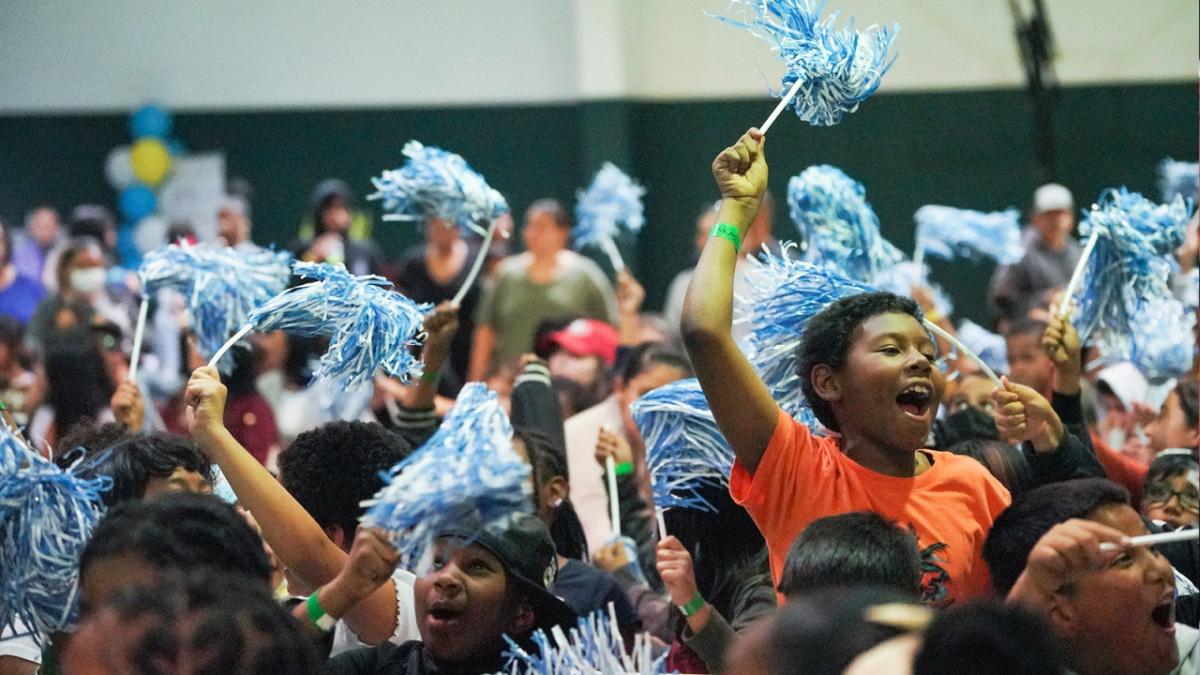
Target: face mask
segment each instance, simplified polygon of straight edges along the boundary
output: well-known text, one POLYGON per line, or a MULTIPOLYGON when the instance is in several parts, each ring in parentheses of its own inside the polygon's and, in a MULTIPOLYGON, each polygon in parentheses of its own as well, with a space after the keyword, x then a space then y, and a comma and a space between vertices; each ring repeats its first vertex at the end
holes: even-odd
POLYGON ((76 291, 82 293, 92 293, 98 291, 104 287, 106 276, 106 272, 103 268, 97 267, 75 269, 70 276, 71 287, 76 291))

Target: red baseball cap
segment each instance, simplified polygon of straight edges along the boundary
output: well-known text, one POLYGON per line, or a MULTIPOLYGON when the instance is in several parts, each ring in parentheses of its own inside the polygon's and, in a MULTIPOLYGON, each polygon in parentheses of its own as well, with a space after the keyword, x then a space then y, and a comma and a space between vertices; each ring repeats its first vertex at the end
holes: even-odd
POLYGON ((613 327, 602 321, 594 319, 576 319, 562 329, 546 336, 546 344, 559 346, 576 356, 598 356, 610 367, 615 363, 619 340, 619 335, 613 327))

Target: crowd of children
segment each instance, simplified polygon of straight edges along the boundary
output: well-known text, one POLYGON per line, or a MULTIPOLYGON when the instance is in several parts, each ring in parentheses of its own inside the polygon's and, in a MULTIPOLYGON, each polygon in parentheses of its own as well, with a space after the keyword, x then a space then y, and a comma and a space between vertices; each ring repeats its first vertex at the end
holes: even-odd
MULTIPOLYGON (((107 478, 104 515, 78 559, 79 623, 54 635, 30 635, 19 620, 0 636, 0 673, 489 673, 506 671, 512 654, 544 648, 535 631, 570 630, 579 618, 602 612, 629 647, 648 639, 666 670, 687 673, 1198 673, 1200 545, 1196 539, 1150 546, 1135 537, 1200 526, 1196 365, 1172 381, 1149 380, 1128 364, 1091 367, 1096 355, 1055 307, 1078 256, 1071 193, 1053 184, 1035 193, 1025 259, 998 271, 992 295, 1009 362, 999 388, 963 358, 944 368, 944 345, 926 329, 929 293, 862 292, 830 303, 806 324, 793 364, 819 428, 811 428, 783 410, 743 351, 733 316, 745 260, 769 240, 766 138, 753 128, 713 160, 720 203, 701 212, 700 256, 672 294, 673 323, 642 311, 643 290, 629 270, 610 282, 595 263, 567 249, 572 225, 564 206, 537 200, 523 216, 525 253, 488 249, 489 270, 461 303, 450 302, 482 244, 437 218, 425 223, 426 243, 392 266, 354 225, 355 194, 339 181, 324 182, 313 195, 313 229, 294 246, 297 258, 393 276, 399 291, 435 305, 422 326, 422 376, 409 384, 381 375, 357 390, 342 392, 309 380, 323 341, 274 332, 256 336, 225 376, 206 364, 189 325, 184 297, 162 290, 154 299, 138 381, 127 376, 139 280, 119 265, 113 219, 102 207, 78 206, 63 227, 52 207, 33 208, 21 230, 0 223, 0 389, 6 430, 73 475, 107 478), (530 469, 530 508, 494 524, 467 519, 439 530, 427 565, 404 565, 389 532, 360 525, 364 504, 384 486, 388 471, 427 443, 466 381, 481 381, 499 395, 514 427, 512 446, 530 469), (648 391, 695 376, 734 458, 727 485, 702 489, 711 510, 656 509, 646 446, 630 407, 648 391)), ((253 248, 249 202, 232 194, 219 212, 224 245, 253 248)), ((1195 218, 1177 258, 1185 271, 1197 263, 1195 218)))

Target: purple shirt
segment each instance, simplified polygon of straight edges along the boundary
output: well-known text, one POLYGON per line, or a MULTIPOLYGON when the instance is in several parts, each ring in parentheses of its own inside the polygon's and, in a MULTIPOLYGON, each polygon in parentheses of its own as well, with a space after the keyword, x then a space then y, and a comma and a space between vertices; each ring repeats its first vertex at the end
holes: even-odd
POLYGON ((0 315, 13 317, 24 326, 28 324, 34 313, 36 307, 46 293, 39 283, 24 276, 18 274, 9 286, 0 290, 0 315))

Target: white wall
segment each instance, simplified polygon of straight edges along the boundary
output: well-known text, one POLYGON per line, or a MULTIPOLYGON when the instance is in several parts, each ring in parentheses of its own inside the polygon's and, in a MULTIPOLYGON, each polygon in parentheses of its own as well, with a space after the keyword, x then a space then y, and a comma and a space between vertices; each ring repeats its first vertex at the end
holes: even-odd
MULTIPOLYGON (((353 0, 343 2, 295 0, 104 0, 0 0, 0 112, 126 110, 150 98, 176 109, 258 109, 572 101, 584 98, 666 99, 758 96, 783 70, 764 42, 705 16, 703 10, 724 14, 737 10, 724 0, 353 0)), ((883 90, 943 89, 1022 86, 1022 77, 1007 0, 830 0, 829 5, 857 18, 860 25, 899 22, 902 28, 896 44, 900 57, 885 80, 883 90)), ((1194 0, 1046 0, 1059 48, 1058 74, 1065 84, 1196 79, 1198 59, 1200 9, 1194 0)))

